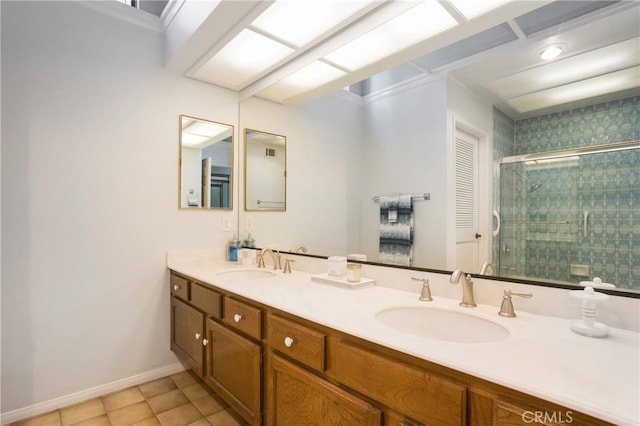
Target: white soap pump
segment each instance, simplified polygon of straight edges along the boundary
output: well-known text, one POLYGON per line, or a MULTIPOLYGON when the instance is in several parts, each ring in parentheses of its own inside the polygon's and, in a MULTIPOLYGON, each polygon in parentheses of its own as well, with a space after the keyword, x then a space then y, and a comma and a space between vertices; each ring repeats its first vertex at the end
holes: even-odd
POLYGON ((588 286, 583 290, 577 290, 569 292, 571 296, 582 300, 582 319, 571 321, 571 330, 579 334, 591 337, 607 337, 610 328, 606 325, 595 321, 597 314, 596 304, 609 298, 606 294, 595 292, 593 287, 588 286))

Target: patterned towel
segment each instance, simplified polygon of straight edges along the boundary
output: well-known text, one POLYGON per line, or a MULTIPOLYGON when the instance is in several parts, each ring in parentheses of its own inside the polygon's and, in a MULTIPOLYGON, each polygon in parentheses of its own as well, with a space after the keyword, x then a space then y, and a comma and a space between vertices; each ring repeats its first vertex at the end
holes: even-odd
POLYGON ((413 204, 412 195, 402 195, 398 196, 379 196, 380 210, 380 231, 378 260, 379 262, 410 266, 413 259, 413 204))

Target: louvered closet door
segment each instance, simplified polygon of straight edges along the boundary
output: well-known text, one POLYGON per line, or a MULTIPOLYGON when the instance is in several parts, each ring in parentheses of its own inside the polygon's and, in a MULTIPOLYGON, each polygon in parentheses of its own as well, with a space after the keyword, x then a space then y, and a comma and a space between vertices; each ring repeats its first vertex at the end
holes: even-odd
POLYGON ((456 229, 456 269, 461 268, 466 272, 477 272, 478 266, 479 247, 478 206, 479 202, 478 195, 479 180, 478 169, 478 148, 479 142, 477 138, 457 128, 454 152, 455 164, 455 201, 456 209, 455 213, 456 229))

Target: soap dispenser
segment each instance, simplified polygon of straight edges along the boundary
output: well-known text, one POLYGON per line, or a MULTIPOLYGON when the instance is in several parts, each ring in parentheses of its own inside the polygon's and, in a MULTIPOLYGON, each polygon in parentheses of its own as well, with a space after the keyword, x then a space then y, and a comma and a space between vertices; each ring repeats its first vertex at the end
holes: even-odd
POLYGON ((229 241, 228 246, 228 256, 227 260, 232 261, 237 261, 238 259, 238 251, 240 247, 240 239, 239 241, 235 234, 234 233, 233 239, 229 241))
POLYGON ((254 248, 255 246, 255 241, 251 235, 251 233, 248 233, 247 237, 244 241, 244 246, 250 248, 254 248))
POLYGON ((570 291, 571 296, 582 300, 582 319, 571 321, 571 330, 576 333, 590 337, 607 337, 610 328, 604 324, 595 321, 597 314, 596 304, 609 298, 606 294, 596 292, 592 287, 588 286, 583 290, 570 291))

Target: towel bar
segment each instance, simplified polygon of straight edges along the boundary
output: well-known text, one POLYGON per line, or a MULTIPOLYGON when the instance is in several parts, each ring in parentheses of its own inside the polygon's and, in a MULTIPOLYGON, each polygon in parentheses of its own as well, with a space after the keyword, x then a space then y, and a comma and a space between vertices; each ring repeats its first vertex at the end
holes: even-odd
MULTIPOLYGON (((415 200, 430 200, 430 193, 423 193, 425 194, 420 194, 412 195, 412 199, 415 200)), ((378 202, 379 200, 379 196, 375 196, 371 198, 374 202, 378 202)))

